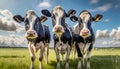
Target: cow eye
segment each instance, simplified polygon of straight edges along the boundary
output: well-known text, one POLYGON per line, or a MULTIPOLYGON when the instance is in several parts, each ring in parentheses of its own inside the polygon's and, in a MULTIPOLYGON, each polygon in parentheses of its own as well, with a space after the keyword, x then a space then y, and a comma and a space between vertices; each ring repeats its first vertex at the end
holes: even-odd
POLYGON ((92 18, 91 19, 90 17, 89 22, 92 22, 92 18))
POLYGON ((26 23, 29 23, 28 19, 27 18, 23 21, 26 23))
POLYGON ((53 13, 52 18, 56 19, 55 18, 55 15, 53 13))
POLYGON ((29 28, 29 24, 26 24, 25 27, 26 30, 30 29, 29 28))

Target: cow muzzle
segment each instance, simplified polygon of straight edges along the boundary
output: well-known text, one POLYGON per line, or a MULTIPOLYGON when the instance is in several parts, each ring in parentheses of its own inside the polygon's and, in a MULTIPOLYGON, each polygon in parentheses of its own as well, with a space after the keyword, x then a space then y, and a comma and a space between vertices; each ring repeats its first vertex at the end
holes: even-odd
POLYGON ((53 32, 59 36, 61 36, 64 32, 64 28, 60 25, 58 25, 53 28, 53 32))
POLYGON ((81 36, 85 38, 90 36, 90 31, 87 29, 83 29, 82 31, 81 29, 80 36, 81 36))
POLYGON ((37 33, 35 31, 29 30, 31 31, 27 31, 26 34, 26 38, 29 39, 33 39, 37 38, 37 33))

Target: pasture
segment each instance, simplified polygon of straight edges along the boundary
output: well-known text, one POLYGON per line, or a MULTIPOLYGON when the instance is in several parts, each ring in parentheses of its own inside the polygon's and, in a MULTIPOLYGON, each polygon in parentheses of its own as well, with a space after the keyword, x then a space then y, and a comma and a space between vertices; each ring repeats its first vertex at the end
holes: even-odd
MULTIPOLYGON (((0 69, 29 69, 30 63, 30 57, 29 52, 27 48, 0 48, 0 69)), ((107 49, 94 49, 91 56, 91 69, 120 69, 120 48, 111 48, 107 49)), ((56 65, 56 58, 55 53, 53 49, 50 49, 49 56, 49 63, 47 64, 46 65, 44 60, 43 63, 43 68, 46 69, 55 69, 56 65)), ((73 60, 73 57, 71 53, 70 60, 70 69, 77 69, 77 62, 78 64, 77 60, 73 60)), ((39 50, 36 54, 35 67, 35 69, 39 69, 39 63, 38 58, 39 50)), ((61 66, 64 67, 66 66, 61 66)), ((65 68, 60 68, 63 69, 65 68)))

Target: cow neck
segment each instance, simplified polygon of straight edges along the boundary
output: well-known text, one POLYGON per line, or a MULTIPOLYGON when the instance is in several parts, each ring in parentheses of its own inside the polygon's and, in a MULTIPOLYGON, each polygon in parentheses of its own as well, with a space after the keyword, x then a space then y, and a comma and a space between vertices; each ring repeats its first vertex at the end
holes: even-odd
POLYGON ((37 35, 38 33, 38 38, 42 40, 44 40, 45 36, 45 31, 43 26, 40 22, 38 25, 39 25, 38 28, 37 35))

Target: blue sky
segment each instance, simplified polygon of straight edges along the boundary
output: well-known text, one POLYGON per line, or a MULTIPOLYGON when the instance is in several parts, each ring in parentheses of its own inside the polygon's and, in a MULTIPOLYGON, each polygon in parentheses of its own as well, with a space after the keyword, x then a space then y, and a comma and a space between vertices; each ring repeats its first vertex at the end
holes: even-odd
MULTIPOLYGON (((93 28, 96 30, 99 29, 103 30, 104 29, 112 30, 110 29, 116 28, 120 26, 120 13, 119 15, 120 9, 119 11, 120 7, 120 1, 118 0, 10 0, 10 2, 7 0, 1 0, 0 5, 0 10, 4 10, 7 9, 11 12, 12 12, 13 15, 17 14, 21 14, 23 17, 27 11, 31 9, 36 11, 36 12, 39 16, 41 15, 40 11, 41 9, 39 8, 47 8, 51 11, 54 6, 59 5, 61 6, 67 11, 72 8, 73 10, 74 8, 77 12, 76 16, 78 16, 78 15, 81 11, 85 9, 90 10, 90 12, 91 12, 93 16, 98 13, 102 14, 103 15, 103 19, 100 22, 96 23, 93 24, 93 28), (44 3, 42 2, 47 2, 49 5, 48 6, 44 5, 40 6, 40 4, 44 3)), ((68 24, 73 25, 71 21, 68 19, 67 18, 67 23, 70 23, 68 24)), ((50 19, 44 24, 46 24, 50 25, 52 23, 47 23, 51 21, 50 19)))
MULTIPOLYGON (((96 23, 93 23, 92 28, 93 26, 95 33, 98 30, 103 30, 108 29, 106 30, 111 31, 113 29, 118 29, 119 26, 120 28, 120 0, 0 0, 0 20, 4 20, 0 23, 1 26, 0 27, 5 25, 6 25, 5 23, 7 23, 7 27, 0 28, 0 35, 4 35, 8 36, 12 34, 15 34, 14 30, 12 29, 13 31, 12 32, 9 30, 4 28, 10 27, 11 28, 15 27, 15 28, 13 29, 19 28, 17 27, 19 26, 15 24, 13 20, 11 19, 13 15, 19 14, 23 16, 25 15, 28 10, 35 10, 35 11, 39 17, 40 15, 41 17, 41 13, 40 11, 45 8, 50 10, 51 12, 53 8, 58 5, 63 7, 66 11, 67 12, 71 9, 73 9, 77 11, 77 13, 75 14, 77 17, 82 10, 86 10, 90 11, 93 16, 96 14, 101 14, 103 15, 103 19, 96 23), (14 25, 16 25, 14 26, 11 26, 11 24, 14 25), (3 25, 1 25, 2 23, 3 22, 3 25), (15 26, 16 26, 18 26, 16 27, 15 26)), ((47 24, 49 26, 51 31, 52 31, 52 27, 51 18, 50 18, 43 24, 47 24)), ((66 20, 66 22, 72 27, 77 23, 73 23, 68 17, 66 20)), ((17 32, 16 34, 21 35, 19 36, 24 36, 25 32, 26 31, 21 31, 23 32, 17 32)), ((24 24, 24 23, 19 24, 22 26, 23 26, 22 28, 24 28, 24 24)))

